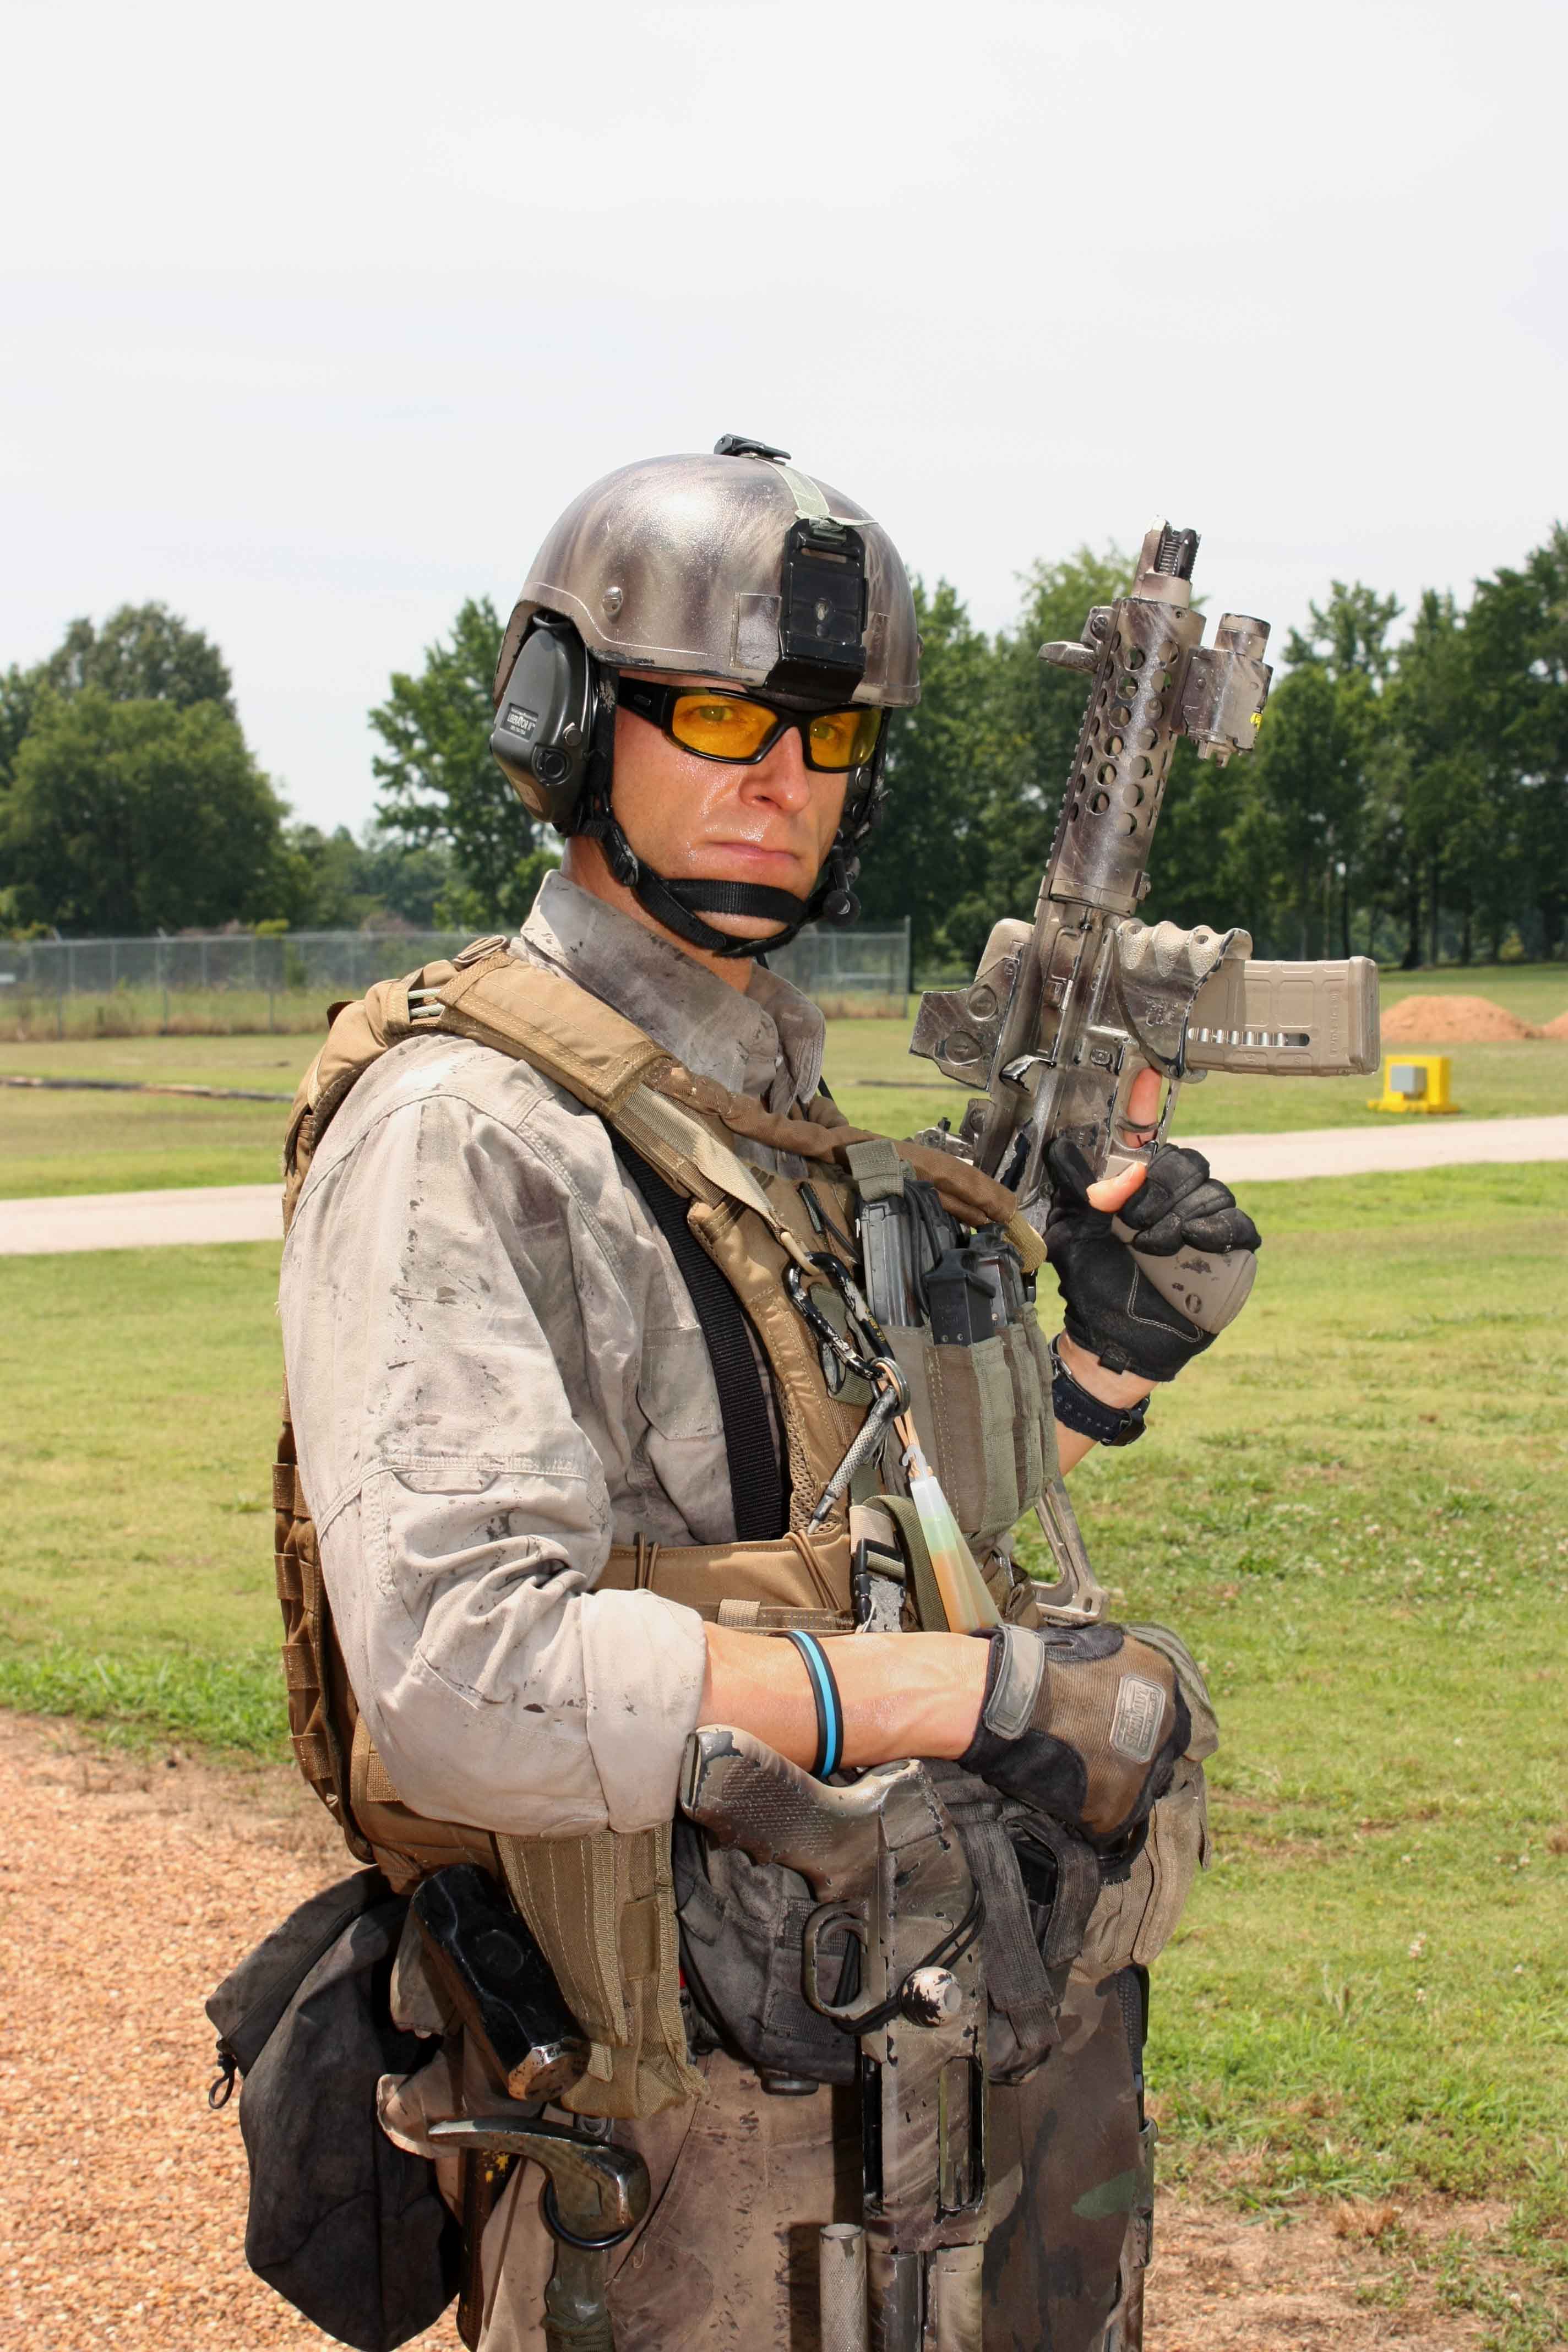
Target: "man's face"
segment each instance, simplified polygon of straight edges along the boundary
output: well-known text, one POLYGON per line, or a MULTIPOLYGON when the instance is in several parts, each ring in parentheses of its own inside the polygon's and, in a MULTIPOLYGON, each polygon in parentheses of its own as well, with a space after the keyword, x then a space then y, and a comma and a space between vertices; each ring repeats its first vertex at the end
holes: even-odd
MULTIPOLYGON (((700 758, 670 740, 658 727, 623 709, 616 717, 614 811, 631 845, 656 871, 671 879, 723 879, 771 887, 803 899, 809 896, 837 834, 848 776, 813 771, 805 767, 799 730, 786 728, 763 759, 752 765, 731 765, 700 758)), ((702 919, 731 937, 765 940, 782 927, 771 919, 704 913, 702 919)), ((655 683, 698 687, 709 682, 699 677, 632 672, 655 683)))

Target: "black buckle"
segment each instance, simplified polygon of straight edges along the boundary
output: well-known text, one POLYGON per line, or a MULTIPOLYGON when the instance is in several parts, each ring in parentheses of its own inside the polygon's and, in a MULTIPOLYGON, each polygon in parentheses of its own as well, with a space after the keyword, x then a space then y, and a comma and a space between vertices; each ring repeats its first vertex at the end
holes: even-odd
POLYGON ((238 2060, 225 2042, 219 2042, 216 2046, 216 2055, 219 2070, 209 2087, 207 2096, 208 2108, 216 2112, 226 2106, 232 2096, 238 2072, 238 2060))
POLYGON ((714 446, 713 454, 722 456, 753 457, 771 461, 788 462, 790 452, 742 435, 726 434, 720 436, 714 446))

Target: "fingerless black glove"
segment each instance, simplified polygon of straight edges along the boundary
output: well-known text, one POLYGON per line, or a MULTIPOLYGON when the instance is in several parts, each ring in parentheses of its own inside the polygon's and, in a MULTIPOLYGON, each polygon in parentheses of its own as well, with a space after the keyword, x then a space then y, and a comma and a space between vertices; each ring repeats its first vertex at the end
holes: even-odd
POLYGON ((1203 1154, 1172 1145, 1160 1145, 1151 1155, 1145 1181, 1116 1215, 1136 1236, 1131 1246, 1114 1234, 1112 1215, 1089 1206, 1086 1193, 1093 1171, 1079 1146, 1059 1139, 1048 1153, 1053 1199, 1044 1234, 1062 1295, 1067 1333, 1110 1370, 1126 1370, 1154 1382, 1169 1381, 1191 1359, 1212 1344, 1214 1334, 1204 1331, 1162 1297, 1138 1265, 1137 1253, 1171 1256, 1188 1245, 1218 1254, 1262 1246, 1257 1227, 1226 1186, 1213 1178, 1203 1154))
POLYGON ((991 1633, 992 1654, 979 1726, 961 1767, 1081 1835, 1100 1852, 1115 1847, 1144 1821, 1191 1740, 1191 1717, 1173 1664, 1164 1654, 1116 1623, 1033 1631, 1008 1624, 991 1633))

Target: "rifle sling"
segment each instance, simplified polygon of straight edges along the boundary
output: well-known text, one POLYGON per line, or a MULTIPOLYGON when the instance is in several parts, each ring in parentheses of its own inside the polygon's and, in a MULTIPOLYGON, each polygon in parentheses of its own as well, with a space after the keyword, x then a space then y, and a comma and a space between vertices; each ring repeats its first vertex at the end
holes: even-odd
POLYGON ((636 1188, 669 1247, 689 1296, 710 1360, 722 1423, 737 1542, 778 1538, 788 1526, 788 1496, 756 1352, 736 1292, 693 1234, 687 1220, 688 1204, 622 1137, 612 1130, 613 1148, 625 1174, 636 1188))

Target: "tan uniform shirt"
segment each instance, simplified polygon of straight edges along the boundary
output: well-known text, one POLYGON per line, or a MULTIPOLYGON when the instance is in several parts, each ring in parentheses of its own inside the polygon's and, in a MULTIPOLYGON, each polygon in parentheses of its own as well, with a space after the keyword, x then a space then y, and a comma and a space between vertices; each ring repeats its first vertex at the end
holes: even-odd
MULTIPOLYGON (((696 1613, 650 1594, 594 1590, 612 1542, 717 1543, 735 1533, 719 1403, 705 1344, 668 1245, 619 1169, 604 1123, 526 1065, 470 1043, 432 1037, 397 1045, 357 1083, 315 1154, 284 1251, 279 1311, 301 1470, 350 1678, 376 1747, 405 1800, 425 1813, 529 1835, 637 1830, 672 1817, 681 1749, 696 1720, 707 1653, 696 1613)), ((563 971, 612 1004, 692 1069, 784 1113, 816 1093, 822 1061, 822 1015, 784 981, 757 969, 744 995, 560 875, 551 876, 512 950, 522 961, 563 971)))

